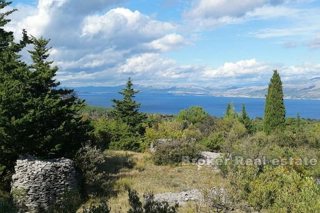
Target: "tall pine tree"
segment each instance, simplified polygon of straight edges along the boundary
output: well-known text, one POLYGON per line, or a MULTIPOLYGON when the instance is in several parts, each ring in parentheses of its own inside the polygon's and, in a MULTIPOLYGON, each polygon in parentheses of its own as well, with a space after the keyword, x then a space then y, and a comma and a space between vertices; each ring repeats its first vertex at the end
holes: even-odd
POLYGON ((32 38, 34 49, 30 52, 33 63, 30 67, 30 74, 29 83, 31 99, 27 103, 30 109, 26 115, 30 118, 28 121, 31 128, 26 133, 28 139, 36 144, 36 146, 31 146, 28 153, 38 156, 46 157, 67 156, 71 157, 80 147, 82 143, 88 141, 90 128, 88 122, 83 120, 80 112, 84 105, 84 102, 76 97, 73 90, 59 88, 60 83, 55 80, 55 78, 58 68, 52 65, 53 62, 48 60, 49 56, 48 40, 41 38, 40 39, 32 38))
POLYGON ((4 28, 10 21, 7 17, 16 10, 7 11, 6 7, 11 4, 4 0, 0 0, 0 79, 0 182, 10 180, 10 176, 5 174, 11 173, 8 171, 12 170, 12 166, 18 155, 13 142, 15 135, 15 131, 14 126, 18 125, 20 116, 24 109, 24 101, 28 100, 28 92, 27 94, 28 87, 24 82, 28 82, 28 69, 26 64, 20 60, 19 52, 30 42, 24 30, 22 39, 19 43, 14 42, 14 37, 12 32, 8 32, 4 28))
MULTIPOLYGON (((43 158, 56 157, 71 157, 80 146, 82 142, 87 142, 90 129, 88 122, 82 120, 80 110, 84 103, 76 97, 72 90, 63 89, 58 87, 59 83, 54 80, 57 70, 48 59, 49 55, 47 46, 48 42, 44 39, 29 38, 24 30, 23 33, 23 38, 19 43, 14 42, 14 37, 12 32, 8 32, 4 28, 9 21, 6 17, 14 11, 0 13, 0 125, 0 181, 7 181, 6 177, 10 178, 14 163, 18 156, 28 154, 43 158), (31 67, 21 60, 20 51, 28 44, 33 44, 34 50, 30 51, 33 62, 31 67)), ((0 0, 0 7, 1 11, 9 5, 6 1, 0 0)))
POLYGON ((135 90, 134 91, 133 84, 130 78, 129 78, 127 82, 126 87, 119 93, 123 96, 123 100, 113 100, 114 104, 113 106, 114 108, 113 113, 115 117, 115 118, 119 119, 130 127, 132 132, 135 133, 143 134, 144 131, 143 124, 147 116, 143 113, 139 112, 140 106, 141 105, 134 100, 135 96, 139 91, 135 90))
POLYGON ((285 118, 286 112, 284 103, 284 99, 282 83, 279 73, 275 70, 271 79, 268 89, 268 93, 266 97, 265 109, 264 120, 264 131, 268 134, 269 134, 273 131, 277 131, 283 129, 285 126, 285 118))

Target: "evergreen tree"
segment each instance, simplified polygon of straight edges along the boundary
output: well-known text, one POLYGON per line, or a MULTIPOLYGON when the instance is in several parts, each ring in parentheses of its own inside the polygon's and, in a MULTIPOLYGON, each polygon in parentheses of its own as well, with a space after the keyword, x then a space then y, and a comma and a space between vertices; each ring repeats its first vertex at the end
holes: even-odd
POLYGON ((119 119, 130 127, 132 132, 135 133, 143 134, 144 132, 143 122, 145 121, 146 117, 147 116, 143 113, 139 112, 140 104, 138 103, 134 100, 135 96, 139 91, 135 90, 134 91, 133 84, 130 78, 129 78, 127 82, 126 87, 119 93, 123 96, 123 100, 113 100, 114 104, 113 106, 114 108, 113 113, 116 119, 119 119))
MULTIPOLYGON (((46 60, 49 56, 47 47, 48 41, 41 39, 29 38, 24 30, 23 33, 23 39, 18 43, 14 43, 13 32, 7 32, 4 28, 9 21, 6 17, 14 11, 11 11, 0 14, 0 108, 0 170, 1 181, 6 181, 5 177, 10 178, 10 174, 13 170, 13 165, 18 156, 28 154, 38 157, 71 157, 81 145, 81 143, 88 140, 88 133, 90 129, 88 123, 83 120, 79 110, 83 107, 83 102, 76 98, 72 90, 68 90, 56 87, 60 84, 54 80, 57 68, 52 66, 52 62, 46 60), (30 52, 34 64, 29 66, 21 60, 19 52, 29 43, 34 44, 34 50, 30 52)), ((3 9, 10 4, 3 0, 0 0, 0 9, 3 9)))
POLYGON ((84 106, 84 102, 76 97, 73 90, 59 88, 60 83, 55 80, 56 73, 59 69, 52 65, 53 61, 48 61, 49 53, 47 46, 49 41, 42 38, 38 39, 32 37, 32 42, 34 46, 33 50, 29 52, 33 61, 30 70, 29 86, 31 99, 26 102, 29 110, 25 116, 29 117, 28 123, 30 128, 25 131, 26 135, 20 134, 24 137, 25 145, 28 140, 32 141, 36 145, 29 147, 28 153, 45 157, 51 156, 55 157, 64 156, 72 156, 80 148, 82 143, 88 142, 90 128, 88 122, 83 120, 80 111, 84 106))
POLYGON ((271 79, 268 90, 268 93, 266 97, 265 109, 264 122, 264 131, 269 135, 272 131, 279 130, 283 129, 285 125, 285 116, 286 112, 285 109, 282 84, 281 79, 279 73, 275 70, 271 79))
POLYGON ((229 119, 227 118, 231 119, 229 118, 233 119, 236 118, 237 115, 236 114, 233 104, 229 103, 227 106, 226 112, 224 116, 224 118, 229 119))
POLYGON ((242 109, 239 119, 239 121, 245 126, 249 133, 252 133, 254 130, 253 126, 252 121, 248 115, 246 109, 245 105, 243 103, 242 108, 242 109))
POLYGON ((4 28, 10 21, 7 17, 16 10, 14 10, 3 12, 10 3, 9 3, 4 0, 0 0, 0 11, 1 9, 0 18, 0 171, 0 182, 10 180, 10 175, 6 175, 12 167, 17 155, 15 148, 12 143, 11 143, 15 133, 12 124, 15 125, 19 123, 19 116, 24 110, 24 101, 28 100, 28 93, 25 91, 29 88, 24 82, 28 82, 28 72, 27 65, 21 61, 19 53, 29 42, 28 38, 25 31, 23 31, 23 39, 18 43, 14 42, 14 37, 12 32, 8 32, 4 28))

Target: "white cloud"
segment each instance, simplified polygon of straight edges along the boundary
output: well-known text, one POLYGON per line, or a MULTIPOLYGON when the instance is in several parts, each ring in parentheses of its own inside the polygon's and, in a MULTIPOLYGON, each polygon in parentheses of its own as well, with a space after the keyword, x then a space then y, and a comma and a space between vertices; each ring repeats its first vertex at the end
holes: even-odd
POLYGON ((109 8, 117 2, 122 2, 125 0, 103 0, 87 1, 67 0, 39 0, 37 7, 19 5, 19 11, 14 14, 13 19, 7 29, 14 30, 17 36, 20 36, 22 29, 27 29, 29 33, 35 36, 43 36, 52 40, 50 44, 55 48, 51 50, 52 58, 60 68, 59 78, 67 83, 73 78, 82 78, 85 76, 91 79, 97 76, 108 74, 110 78, 114 78, 111 72, 106 72, 106 70, 112 70, 116 72, 115 68, 121 68, 124 63, 132 63, 133 59, 129 62, 128 59, 168 51, 186 44, 184 37, 176 32, 178 28, 173 24, 168 22, 160 21, 136 11, 121 7, 109 8))
POLYGON ((294 4, 309 2, 308 0, 247 0, 239 1, 217 0, 194 0, 191 8, 184 14, 185 18, 195 26, 202 28, 211 27, 215 27, 220 25, 229 24, 241 23, 252 20, 259 20, 279 18, 288 17, 294 17, 300 10, 289 6, 294 4))
POLYGON ((256 8, 265 4, 265 0, 253 0, 233 1, 231 2, 227 0, 198 0, 200 1, 196 1, 193 7, 187 14, 189 16, 193 18, 200 19, 198 18, 207 19, 217 19, 223 17, 240 17, 244 15, 249 11, 251 11, 256 8))
POLYGON ((257 38, 265 39, 266 38, 285 37, 308 35, 310 35, 310 31, 316 32, 313 26, 310 27, 306 26, 307 27, 295 28, 277 28, 279 29, 271 28, 263 29, 259 31, 250 34, 257 38))
POLYGON ((251 59, 247 60, 242 60, 235 62, 228 62, 226 63, 222 66, 216 69, 208 70, 205 71, 204 76, 207 77, 218 78, 223 76, 224 77, 238 77, 250 75, 257 75, 264 74, 264 72, 271 69, 269 65, 259 62, 256 61, 256 59, 251 59))
POLYGON ((175 48, 183 45, 186 43, 184 37, 178 34, 168 34, 161 38, 153 41, 147 44, 146 45, 147 48, 158 50, 162 52, 165 52, 175 48))
MULTIPOLYGON (((305 64, 298 66, 289 66, 265 63, 256 59, 251 59, 227 62, 217 67, 188 64, 180 64, 175 60, 164 57, 163 53, 182 46, 188 43, 175 24, 169 22, 161 21, 137 11, 133 11, 122 7, 108 8, 117 1, 103 0, 87 1, 65 0, 40 0, 37 8, 26 6, 20 6, 20 11, 13 16, 13 22, 9 28, 20 34, 21 29, 25 28, 34 35, 39 36, 41 35, 52 39, 52 57, 60 68, 57 78, 65 85, 70 86, 115 85, 122 84, 129 76, 133 77, 136 83, 147 86, 196 86, 225 88, 236 85, 258 86, 267 84, 273 69, 278 68, 287 83, 298 77, 306 80, 316 76, 319 65, 305 64)), ((254 1, 244 0, 243 5, 239 5, 240 0, 231 2, 223 0, 215 1, 209 0, 205 1, 201 0, 195 11, 189 11, 188 15, 199 21, 203 20, 205 24, 220 23, 235 23, 239 21, 267 17, 279 17, 286 11, 293 16, 297 11, 280 6, 285 1, 254 1), (272 8, 277 8, 276 12, 272 15, 272 8), (222 7, 232 7, 226 10, 222 7)), ((260 31, 261 36, 274 36, 275 32, 269 31, 260 31)), ((278 35, 285 35, 285 30, 277 31, 278 35)), ((316 46, 319 40, 315 39, 312 44, 316 46)), ((295 35, 301 31, 294 31, 295 35)))
POLYGON ((117 8, 109 11, 103 15, 97 15, 87 16, 84 20, 82 30, 82 36, 94 36, 98 34, 105 36, 112 37, 122 37, 134 32, 140 36, 148 37, 152 38, 157 37, 165 32, 171 31, 175 28, 173 24, 165 22, 154 20, 149 17, 142 14, 138 11, 132 11, 128 9, 124 8, 117 8))

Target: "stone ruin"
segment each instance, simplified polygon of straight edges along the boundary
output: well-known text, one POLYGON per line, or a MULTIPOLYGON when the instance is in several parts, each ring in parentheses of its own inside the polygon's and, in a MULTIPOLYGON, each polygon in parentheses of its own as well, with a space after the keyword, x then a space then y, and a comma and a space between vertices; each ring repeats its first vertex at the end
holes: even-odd
POLYGON ((22 212, 41 212, 49 210, 53 205, 58 204, 67 196, 67 193, 76 192, 78 187, 77 186, 76 171, 72 160, 64 158, 49 160, 40 160, 30 157, 17 160, 15 168, 15 173, 12 178, 12 185, 11 192, 14 201, 21 213, 22 212))

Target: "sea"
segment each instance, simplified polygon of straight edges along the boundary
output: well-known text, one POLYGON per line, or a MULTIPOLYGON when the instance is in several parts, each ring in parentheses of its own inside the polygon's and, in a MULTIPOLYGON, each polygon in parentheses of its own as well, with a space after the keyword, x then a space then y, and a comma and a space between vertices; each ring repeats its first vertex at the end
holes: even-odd
MULTIPOLYGON (((217 117, 222 117, 226 110, 227 105, 231 102, 234 106, 236 111, 240 112, 242 108, 242 104, 245 104, 248 113, 251 118, 263 117, 264 112, 265 100, 264 98, 251 98, 229 97, 217 97, 205 95, 175 94, 163 92, 139 92, 135 98, 141 105, 141 112, 152 113, 168 114, 172 115, 176 114, 181 110, 193 106, 201 106, 210 114, 217 117)), ((320 100, 289 99, 285 99, 286 113, 288 117, 297 117, 298 113, 302 118, 315 119, 320 119, 320 100)), ((77 93, 79 97, 85 100, 88 105, 103 107, 107 108, 112 106, 112 99, 121 99, 121 95, 116 91, 106 92, 84 92, 82 91, 77 93)))

